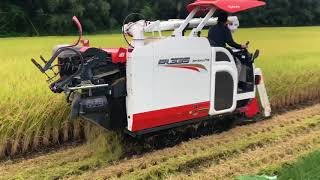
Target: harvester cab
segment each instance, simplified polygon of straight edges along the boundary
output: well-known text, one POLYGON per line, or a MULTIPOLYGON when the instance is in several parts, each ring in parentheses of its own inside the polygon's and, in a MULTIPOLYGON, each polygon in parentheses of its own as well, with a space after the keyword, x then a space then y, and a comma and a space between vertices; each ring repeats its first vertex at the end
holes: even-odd
MULTIPOLYGON (((190 13, 185 20, 151 21, 141 20, 124 24, 122 29, 126 40, 128 44, 128 48, 94 48, 89 46, 89 42, 82 40, 82 28, 80 23, 74 16, 74 20, 78 26, 80 34, 78 41, 72 46, 56 46, 52 57, 47 62, 42 56, 41 58, 45 66, 43 67, 32 58, 32 62, 38 67, 41 72, 46 74, 51 82, 50 88, 55 94, 64 92, 71 107, 71 118, 82 117, 109 130, 123 129, 130 134, 143 134, 181 126, 186 124, 197 123, 203 120, 215 121, 215 117, 234 116, 241 118, 255 118, 260 111, 256 95, 258 91, 263 109, 263 115, 268 118, 271 114, 271 109, 264 83, 261 69, 255 68, 254 61, 259 55, 259 50, 252 55, 245 50, 233 50, 235 55, 223 47, 212 47, 206 37, 201 37, 201 32, 204 27, 216 24, 217 20, 214 16, 215 11, 220 10, 233 13, 265 5, 263 1, 253 0, 198 0, 187 7, 190 13), (172 35, 168 37, 163 37, 163 31, 173 31, 172 35), (147 38, 146 33, 159 33, 158 37, 154 36, 147 38), (193 18, 204 13, 205 18, 193 18), (132 41, 127 40, 128 35, 132 37, 132 41), (53 73, 53 77, 48 75, 49 71, 53 73), (244 63, 242 59, 251 59, 244 63), (187 36, 187 29, 192 29, 187 36)), ((239 19, 235 16, 229 16, 229 28, 233 33, 239 26, 239 19)))

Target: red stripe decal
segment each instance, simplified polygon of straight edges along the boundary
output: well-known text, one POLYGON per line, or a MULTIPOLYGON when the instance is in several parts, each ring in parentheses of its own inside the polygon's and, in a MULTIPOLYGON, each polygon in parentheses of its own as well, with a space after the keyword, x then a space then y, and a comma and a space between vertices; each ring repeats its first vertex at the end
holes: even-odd
POLYGON ((185 66, 168 66, 166 67, 174 68, 178 68, 187 69, 199 72, 201 71, 199 69, 195 67, 185 66))
POLYGON ((177 65, 167 65, 163 67, 177 68, 186 69, 194 71, 199 72, 202 70, 203 70, 207 71, 206 67, 204 65, 200 64, 181 64, 177 65))
POLYGON ((133 122, 132 131, 134 132, 138 131, 152 128, 171 124, 180 122, 199 118, 208 116, 209 114, 210 102, 202 102, 204 103, 200 103, 182 106, 165 109, 160 110, 141 113, 133 115, 133 122))

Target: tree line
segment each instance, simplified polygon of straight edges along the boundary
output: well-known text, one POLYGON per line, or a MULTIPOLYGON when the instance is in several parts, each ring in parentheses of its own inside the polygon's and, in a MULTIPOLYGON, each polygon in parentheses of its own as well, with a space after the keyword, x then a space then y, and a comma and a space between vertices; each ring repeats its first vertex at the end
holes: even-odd
MULTIPOLYGON (((22 0, 1 0, 0 5, 0 36, 21 35, 60 35, 69 34, 76 31, 71 19, 73 15, 78 16, 84 27, 85 32, 90 33, 94 33, 104 31, 116 30, 120 31, 120 28, 125 17, 132 12, 140 13, 148 20, 180 18, 184 18, 187 14, 186 9, 186 5, 196 0, 22 0)), ((267 26, 299 26, 320 25, 320 0, 266 0, 267 6, 254 9, 239 14, 241 25, 246 27, 267 26)))

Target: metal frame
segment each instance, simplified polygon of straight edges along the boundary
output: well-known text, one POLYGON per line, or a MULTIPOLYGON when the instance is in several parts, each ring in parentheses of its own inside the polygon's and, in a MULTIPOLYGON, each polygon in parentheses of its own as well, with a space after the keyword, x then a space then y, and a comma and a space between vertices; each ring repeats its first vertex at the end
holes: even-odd
POLYGON ((184 24, 181 24, 179 28, 174 31, 173 36, 177 37, 181 37, 185 28, 187 27, 189 23, 200 9, 200 7, 196 7, 198 8, 193 9, 189 15, 188 16, 183 23, 184 24))
POLYGON ((211 8, 210 10, 202 21, 197 27, 198 28, 194 28, 190 34, 190 37, 194 36, 192 37, 194 37, 198 36, 198 32, 200 32, 208 22, 213 15, 216 10, 216 8, 211 8))
POLYGON ((78 87, 70 87, 67 89, 74 91, 75 90, 79 90, 92 89, 105 87, 109 87, 109 85, 107 84, 102 84, 100 85, 86 85, 78 87))

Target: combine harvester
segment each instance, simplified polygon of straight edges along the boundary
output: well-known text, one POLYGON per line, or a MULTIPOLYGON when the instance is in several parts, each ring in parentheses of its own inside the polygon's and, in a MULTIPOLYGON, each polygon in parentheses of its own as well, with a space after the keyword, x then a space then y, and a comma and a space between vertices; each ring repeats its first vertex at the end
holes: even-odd
MULTIPOLYGON (((211 46, 208 39, 200 36, 202 28, 217 24, 217 19, 212 17, 217 10, 234 13, 265 5, 263 1, 253 0, 198 0, 187 7, 190 13, 185 20, 156 21, 152 22, 144 20, 128 23, 123 26, 124 36, 129 46, 125 48, 108 48, 102 49, 90 47, 88 40, 82 40, 82 26, 76 17, 73 18, 79 28, 80 36, 78 41, 73 45, 56 46, 51 60, 46 61, 41 55, 41 59, 45 64, 44 68, 32 58, 32 61, 39 69, 43 73, 47 75, 51 83, 50 88, 55 94, 64 92, 71 107, 71 115, 73 119, 81 117, 109 130, 123 130, 132 136, 145 134, 205 121, 211 122, 222 117, 234 117, 240 120, 254 118, 260 113, 259 104, 256 95, 258 91, 263 109, 264 117, 270 117, 271 110, 263 79, 262 70, 255 68, 254 61, 259 55, 258 51, 252 55, 243 49, 233 49, 235 57, 225 48, 211 46), (145 38, 145 33, 159 33, 158 37, 145 38), (162 37, 162 31, 174 31, 170 37, 162 37), (186 29, 192 29, 190 34, 186 35, 186 29), (127 39, 128 35, 133 38, 130 43, 127 39), (205 18, 193 18, 205 14, 205 18), (54 75, 50 76, 51 71, 54 75)), ((233 31, 239 27, 238 17, 228 17, 234 23, 228 27, 233 31)))

